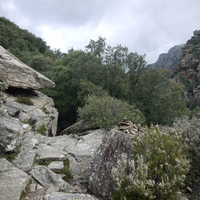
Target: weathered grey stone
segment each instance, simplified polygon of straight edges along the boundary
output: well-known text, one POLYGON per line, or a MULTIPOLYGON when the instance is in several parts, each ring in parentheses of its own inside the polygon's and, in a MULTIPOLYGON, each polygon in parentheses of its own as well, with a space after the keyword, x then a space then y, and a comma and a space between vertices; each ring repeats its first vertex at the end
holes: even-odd
MULTIPOLYGON (((95 154, 91 163, 91 167, 90 172, 88 183, 88 189, 98 196, 104 197, 105 198, 109 198, 112 194, 114 191, 114 182, 113 182, 111 173, 112 169, 116 166, 118 160, 120 160, 124 158, 130 159, 130 156, 132 152, 132 145, 131 138, 134 137, 133 135, 121 132, 122 131, 112 130, 108 135, 104 137, 102 143, 99 148, 95 154)), ((128 163, 128 159, 126 162, 128 163)))
POLYGON ((5 93, 5 98, 6 100, 2 107, 3 110, 7 110, 7 113, 11 116, 18 118, 21 122, 25 123, 25 122, 30 124, 33 130, 36 131, 41 132, 41 127, 45 127, 45 131, 43 128, 43 134, 45 134, 49 136, 55 136, 57 131, 57 127, 58 113, 57 109, 55 109, 53 100, 40 92, 36 91, 32 94, 27 97, 33 102, 33 105, 27 105, 16 102, 17 101, 16 97, 11 94, 9 94, 9 95, 5 93))
MULTIPOLYGON (((74 176, 80 176, 85 178, 87 175, 89 167, 90 162, 94 155, 94 154, 102 142, 103 137, 107 134, 107 131, 100 129, 92 131, 87 135, 81 136, 77 138, 75 138, 71 135, 69 135, 57 136, 56 139, 52 138, 46 138, 46 143, 49 144, 53 151, 55 152, 56 151, 52 149, 58 149, 67 153, 67 156, 70 162, 70 168, 73 175, 74 176)), ((45 150, 41 150, 42 153, 45 150)), ((48 149, 50 149, 49 146, 48 149)))
POLYGON ((13 150, 20 145, 21 141, 21 139, 23 132, 23 128, 21 124, 17 119, 9 117, 0 116, 0 144, 2 151, 11 151, 13 150))
POLYGON ((61 172, 64 167, 64 165, 63 161, 55 161, 51 162, 48 166, 48 168, 52 170, 53 172, 57 173, 61 172))
POLYGON ((20 200, 20 198, 21 194, 27 185, 30 181, 30 177, 27 174, 15 167, 4 158, 1 158, 0 161, 0 199, 3 200, 20 200))
POLYGON ((41 161, 45 160, 58 161, 66 160, 67 158, 68 153, 64 151, 58 149, 51 146, 46 144, 40 144, 37 149, 37 156, 36 160, 40 162, 41 161))
POLYGON ((88 194, 75 194, 77 193, 72 194, 59 192, 55 192, 55 193, 45 195, 44 200, 97 200, 97 199, 88 194))
POLYGON ((13 161, 13 164, 20 169, 25 172, 27 172, 31 170, 34 160, 34 159, 36 155, 36 150, 34 149, 27 150, 29 149, 21 151, 20 151, 18 155, 17 155, 13 161))
POLYGON ((81 136, 79 135, 84 135, 84 132, 89 130, 96 129, 96 127, 92 126, 88 123, 83 120, 81 120, 71 126, 69 127, 68 127, 61 132, 60 135, 67 134, 75 134, 81 136))
POLYGON ((30 172, 31 175, 42 185, 46 188, 50 188, 50 186, 59 187, 60 192, 61 191, 74 192, 74 190, 72 186, 71 186, 66 182, 58 175, 56 174, 51 170, 45 166, 35 166, 30 172))
POLYGON ((10 86, 19 88, 28 89, 39 89, 49 87, 54 87, 55 84, 50 80, 43 75, 39 73, 22 62, 9 52, 6 50, 1 46, 0 47, 0 79, 10 86))
MULTIPOLYGON (((21 144, 19 148, 19 152, 14 159, 13 162, 14 165, 23 171, 26 172, 30 171, 34 162, 34 161, 36 154, 36 149, 34 149, 39 142, 40 140, 38 136, 39 135, 34 134, 34 132, 28 132, 24 134, 21 140, 21 144)), ((26 129, 29 130, 29 128, 26 129)))

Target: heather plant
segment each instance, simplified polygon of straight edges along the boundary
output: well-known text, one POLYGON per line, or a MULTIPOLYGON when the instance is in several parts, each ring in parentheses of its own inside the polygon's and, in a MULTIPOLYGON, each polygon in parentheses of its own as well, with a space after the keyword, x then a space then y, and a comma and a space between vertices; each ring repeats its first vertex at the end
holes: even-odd
POLYGON ((140 123, 144 123, 144 117, 142 113, 132 105, 130 105, 124 101, 118 100, 112 97, 108 96, 98 96, 93 95, 89 96, 84 107, 78 109, 79 117, 81 119, 83 119, 87 121, 93 126, 108 129, 112 128, 114 125, 123 119, 126 118, 130 119, 133 122, 137 124, 140 123))
POLYGON ((115 188, 116 192, 113 196, 113 200, 130 199, 145 200, 156 199, 169 200, 174 200, 179 199, 178 193, 183 186, 185 181, 186 175, 189 169, 189 162, 186 156, 187 149, 186 145, 182 141, 182 137, 172 130, 167 133, 161 131, 159 127, 151 127, 145 130, 142 134, 135 136, 133 140, 133 150, 134 154, 132 155, 131 159, 125 158, 118 160, 117 167, 112 169, 112 174, 115 184, 115 188))
POLYGON ((200 139, 200 118, 198 118, 199 115, 200 117, 200 113, 196 111, 196 115, 197 117, 193 117, 192 119, 186 118, 187 117, 180 119, 176 120, 176 121, 173 125, 174 129, 182 136, 186 144, 188 144, 189 148, 189 152, 188 156, 191 162, 191 166, 186 178, 186 185, 192 188, 193 192, 195 193, 199 193, 198 191, 196 192, 200 186, 200 139))

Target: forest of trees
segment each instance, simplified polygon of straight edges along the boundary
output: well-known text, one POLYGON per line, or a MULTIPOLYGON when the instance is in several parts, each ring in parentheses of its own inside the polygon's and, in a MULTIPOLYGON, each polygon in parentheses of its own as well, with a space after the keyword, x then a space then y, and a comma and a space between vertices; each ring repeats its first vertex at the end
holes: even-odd
POLYGON ((169 70, 162 70, 150 69, 146 67, 145 55, 140 55, 135 52, 129 52, 128 48, 120 44, 113 47, 107 44, 105 38, 99 37, 97 41, 91 40, 84 50, 79 50, 69 49, 67 53, 63 53, 58 49, 52 50, 42 39, 27 31, 21 29, 16 25, 5 18, 0 17, 0 44, 25 63, 46 76, 55 82, 56 87, 52 89, 45 89, 44 91, 48 96, 52 97, 59 112, 59 127, 61 129, 77 121, 80 116, 77 110, 82 110, 87 102, 89 97, 94 99, 100 95, 103 100, 110 98, 120 101, 122 106, 128 104, 141 112, 145 120, 141 120, 141 123, 149 125, 154 124, 168 125, 172 124, 175 118, 185 115, 189 115, 191 113, 187 106, 184 96, 185 86, 173 76, 169 70))

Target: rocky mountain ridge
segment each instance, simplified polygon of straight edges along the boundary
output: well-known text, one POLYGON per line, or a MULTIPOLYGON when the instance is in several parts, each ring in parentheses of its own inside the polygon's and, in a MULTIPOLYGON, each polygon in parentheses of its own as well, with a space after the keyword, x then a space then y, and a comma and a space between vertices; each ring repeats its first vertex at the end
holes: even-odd
POLYGON ((160 54, 158 59, 155 63, 148 65, 149 68, 158 69, 168 69, 174 71, 175 71, 177 65, 180 59, 181 55, 182 48, 184 48, 185 44, 181 44, 183 45, 177 45, 169 49, 170 50, 166 53, 164 53, 160 54))
POLYGON ((191 92, 192 95, 195 101, 199 102, 200 100, 200 30, 196 30, 195 32, 194 30, 193 36, 187 42, 185 46, 182 50, 180 61, 177 67, 179 74, 188 81, 192 91, 191 92))

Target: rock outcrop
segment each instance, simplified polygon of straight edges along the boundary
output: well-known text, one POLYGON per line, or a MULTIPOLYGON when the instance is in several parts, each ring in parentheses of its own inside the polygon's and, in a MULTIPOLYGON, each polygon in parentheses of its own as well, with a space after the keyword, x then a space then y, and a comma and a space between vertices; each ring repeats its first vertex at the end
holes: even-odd
MULTIPOLYGON (((88 185, 89 190, 93 192, 95 194, 104 198, 110 198, 114 191, 114 182, 112 177, 111 172, 114 167, 116 167, 117 163, 120 159, 124 159, 125 156, 128 159, 130 159, 130 155, 133 153, 132 150, 132 145, 131 139, 133 136, 127 133, 122 133, 121 131, 113 130, 108 134, 108 135, 103 138, 102 144, 101 144, 92 161, 91 166, 89 178, 88 185)), ((128 160, 127 161, 128 164, 128 160)))
POLYGON ((192 36, 190 40, 188 40, 185 46, 182 50, 182 52, 179 64, 178 64, 177 68, 181 76, 188 80, 192 87, 192 96, 193 96, 195 101, 200 101, 200 31, 198 30, 199 31, 194 31, 194 35, 192 36))
POLYGON ((38 91, 38 89, 48 87, 53 87, 54 83, 39 73, 24 64, 0 46, 0 180, 0 199, 11 200, 15 199, 18 200, 24 198, 28 200, 39 199, 95 199, 92 195, 86 194, 90 163, 95 153, 107 131, 103 130, 91 130, 86 123, 79 123, 71 127, 66 131, 68 135, 56 136, 58 113, 54 106, 53 100, 45 95, 38 91), (73 134, 78 132, 81 134, 73 134))
POLYGON ((155 63, 148 65, 149 68, 160 69, 168 69, 174 71, 175 71, 177 65, 181 57, 182 48, 184 48, 185 44, 181 45, 177 45, 175 46, 170 49, 169 49, 168 53, 164 53, 160 54, 158 59, 155 63))
POLYGON ((0 185, 0 198, 3 200, 20 200, 21 195, 27 185, 29 184, 30 180, 30 176, 28 175, 24 172, 17 168, 9 162, 4 158, 0 158, 0 180, 1 178, 0 185))
POLYGON ((12 87, 27 89, 39 89, 49 87, 54 87, 55 84, 50 80, 41 74, 29 67, 25 64, 19 60, 13 55, 6 50, 1 46, 0 47, 0 80, 12 87))

